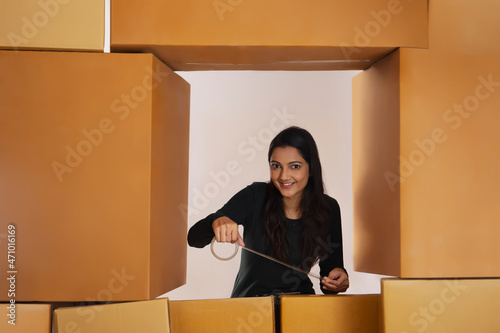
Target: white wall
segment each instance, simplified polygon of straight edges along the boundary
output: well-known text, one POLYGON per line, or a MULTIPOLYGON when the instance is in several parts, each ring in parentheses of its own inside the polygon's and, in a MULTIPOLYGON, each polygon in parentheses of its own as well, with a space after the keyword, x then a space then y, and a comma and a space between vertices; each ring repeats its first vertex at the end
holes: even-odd
MULTIPOLYGON (((291 125, 298 125, 310 131, 317 142, 324 171, 324 177, 327 193, 338 200, 342 211, 345 265, 350 275, 351 286, 347 293, 380 293, 379 276, 353 271, 352 210, 352 151, 351 146, 352 130, 352 98, 351 79, 359 71, 297 72, 287 72, 218 71, 214 72, 177 72, 191 84, 191 114, 188 227, 222 206, 232 195, 251 182, 268 180, 267 150, 270 140, 282 129, 291 125)), ((164 295, 172 299, 226 298, 230 295, 239 264, 239 255, 230 261, 220 261, 213 257, 207 246, 203 249, 188 248, 187 284, 164 295)), ((223 255, 233 251, 232 245, 220 245, 216 247, 223 255)), ((318 293, 318 282, 313 280, 318 293)))

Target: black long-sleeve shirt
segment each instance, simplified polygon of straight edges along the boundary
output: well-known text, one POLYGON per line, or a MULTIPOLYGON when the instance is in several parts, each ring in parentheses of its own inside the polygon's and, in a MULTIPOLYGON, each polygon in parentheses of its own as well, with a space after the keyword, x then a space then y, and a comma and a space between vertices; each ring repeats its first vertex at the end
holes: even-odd
MULTIPOLYGON (((219 217, 226 216, 235 222, 244 226, 243 239, 246 247, 265 254, 270 255, 270 248, 264 222, 264 211, 267 189, 267 183, 257 182, 246 187, 231 198, 221 209, 201 220, 191 227, 188 234, 188 242, 190 246, 201 248, 209 244, 214 236, 212 224, 219 217)), ((315 294, 312 283, 307 275, 247 251, 243 250, 241 254, 241 261, 239 271, 235 281, 231 297, 242 297, 284 293, 315 294)), ((320 259, 320 276, 326 276, 333 268, 341 268, 345 270, 343 266, 343 255, 340 210, 337 200, 325 195, 328 204, 331 229, 326 242, 322 241, 317 242, 318 250, 322 249, 326 250, 327 255, 320 259)), ((300 220, 286 219, 286 231, 290 243, 288 256, 290 264, 302 268, 303 261, 309 259, 302 259, 302 252, 300 239, 303 226, 300 220)), ((322 289, 323 293, 335 293, 330 291, 322 289)), ((316 257, 308 260, 315 261, 316 257)))

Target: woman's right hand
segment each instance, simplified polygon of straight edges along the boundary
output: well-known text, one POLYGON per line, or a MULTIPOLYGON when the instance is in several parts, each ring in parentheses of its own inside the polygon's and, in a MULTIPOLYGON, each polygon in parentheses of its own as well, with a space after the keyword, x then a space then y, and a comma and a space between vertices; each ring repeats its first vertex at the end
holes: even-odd
POLYGON ((240 246, 244 247, 245 245, 241 236, 238 230, 238 224, 225 216, 221 216, 223 217, 218 218, 212 223, 212 227, 215 234, 216 241, 219 242, 234 243, 238 242, 240 246))

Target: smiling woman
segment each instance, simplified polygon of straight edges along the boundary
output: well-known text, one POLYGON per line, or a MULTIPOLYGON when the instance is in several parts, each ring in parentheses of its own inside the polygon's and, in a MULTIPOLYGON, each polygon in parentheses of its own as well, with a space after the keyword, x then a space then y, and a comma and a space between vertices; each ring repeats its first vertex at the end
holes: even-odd
POLYGON ((300 199, 305 188, 308 182, 309 174, 309 165, 302 157, 299 151, 293 147, 288 146, 286 147, 279 147, 275 148, 271 156, 270 165, 271 180, 283 197, 285 209, 285 216, 292 219, 298 219, 300 216, 300 199))
MULTIPOLYGON (((319 261, 321 278, 320 286, 323 293, 336 293, 346 291, 349 286, 349 280, 343 262, 342 240, 340 210, 337 201, 324 193, 321 165, 315 141, 309 132, 299 127, 289 127, 278 134, 271 142, 268 154, 271 181, 267 183, 260 182, 251 184, 236 194, 219 210, 196 223, 189 231, 188 241, 191 246, 202 248, 209 244, 214 237, 218 242, 237 243, 252 250, 269 255, 279 260, 308 272, 313 265, 319 261), (244 225, 243 238, 238 231, 238 225, 244 225)), ((240 297, 290 293, 314 294, 313 284, 307 275, 256 255, 248 250, 242 253, 240 268, 232 292, 232 297, 240 297)))

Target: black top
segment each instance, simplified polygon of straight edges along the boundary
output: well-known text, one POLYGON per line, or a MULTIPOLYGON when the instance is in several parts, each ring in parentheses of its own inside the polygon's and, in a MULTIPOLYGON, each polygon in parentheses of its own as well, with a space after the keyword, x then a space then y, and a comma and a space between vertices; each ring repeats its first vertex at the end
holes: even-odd
MULTIPOLYGON (((191 227, 188 234, 188 242, 190 246, 201 248, 209 244, 214 236, 212 225, 213 221, 222 216, 226 216, 235 222, 244 226, 243 240, 247 248, 269 255, 270 249, 264 223, 264 209, 268 184, 260 182, 248 186, 231 198, 221 209, 201 220, 191 227)), ((302 294, 315 294, 313 286, 309 276, 245 250, 241 250, 241 263, 235 282, 231 297, 247 297, 273 294, 298 292, 302 294)), ((341 268, 345 270, 343 266, 343 256, 340 209, 336 200, 326 195, 331 225, 331 230, 326 242, 318 241, 318 249, 326 249, 327 255, 320 259, 320 276, 326 276, 333 268, 341 268)), ((290 264, 300 267, 302 252, 300 241, 300 237, 303 227, 300 220, 286 219, 286 230, 290 245, 288 256, 290 264)), ((336 293, 322 289, 323 293, 334 294, 336 293)))

